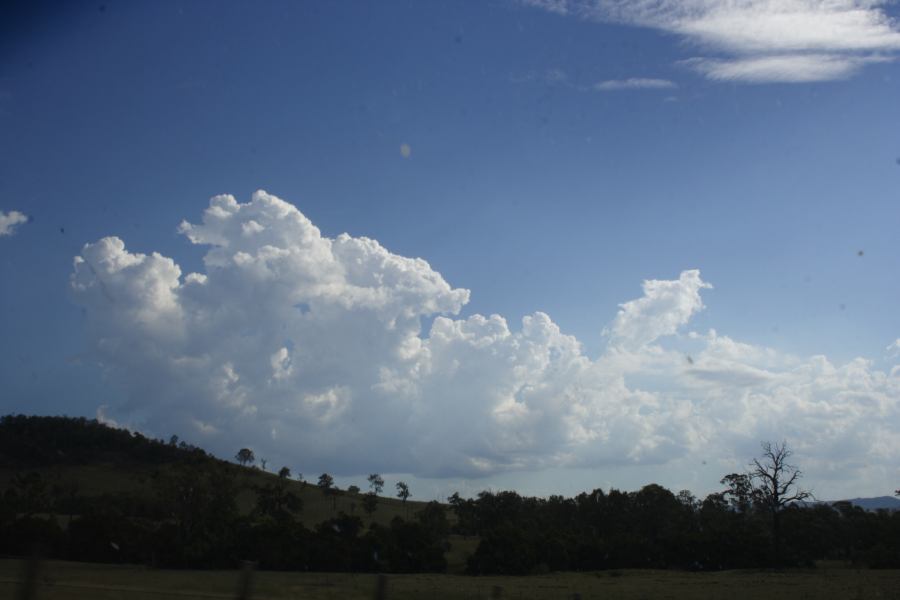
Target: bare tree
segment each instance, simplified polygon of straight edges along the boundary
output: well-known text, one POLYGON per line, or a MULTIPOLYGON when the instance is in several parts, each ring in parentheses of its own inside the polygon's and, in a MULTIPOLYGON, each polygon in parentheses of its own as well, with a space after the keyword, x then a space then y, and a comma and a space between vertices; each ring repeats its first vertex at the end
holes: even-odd
POLYGON ((802 476, 802 470, 788 462, 792 454, 785 440, 778 444, 762 443, 762 456, 752 460, 750 476, 754 483, 755 498, 763 510, 769 513, 771 520, 775 564, 780 564, 780 513, 788 505, 795 502, 800 502, 813 497, 812 493, 799 487, 797 482, 802 476))

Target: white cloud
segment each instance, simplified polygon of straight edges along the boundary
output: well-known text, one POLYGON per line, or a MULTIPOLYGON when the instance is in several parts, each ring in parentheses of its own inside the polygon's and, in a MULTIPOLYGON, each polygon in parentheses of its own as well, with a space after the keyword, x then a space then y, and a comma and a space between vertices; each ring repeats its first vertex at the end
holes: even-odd
POLYGON ((71 284, 73 299, 87 310, 89 350, 123 398, 104 407, 102 417, 162 435, 177 433, 228 457, 240 446, 250 446, 269 458, 307 471, 327 469, 336 473, 405 472, 425 476, 473 476, 544 467, 665 464, 699 455, 744 460, 758 451, 758 440, 787 438, 824 478, 856 460, 871 465, 864 476, 873 480, 895 475, 900 455, 900 370, 884 373, 862 358, 837 366, 824 357, 799 358, 734 340, 713 331, 675 336, 703 306, 701 292, 710 287, 695 269, 682 272, 676 280, 646 280, 641 297, 624 303, 609 327, 609 349, 594 360, 585 355, 578 340, 566 334, 543 312, 527 316, 513 329, 501 315, 457 317, 469 298, 468 290, 452 288, 426 261, 394 255, 374 240, 346 235, 328 239, 293 205, 260 191, 242 205, 229 195, 212 198, 200 224, 182 223, 181 230, 192 242, 208 246, 203 274, 187 274, 169 257, 131 253, 117 237, 86 245, 75 261, 71 284), (426 317, 435 317, 428 332, 421 329, 426 317))
POLYGON ((613 91, 643 89, 669 89, 677 87, 672 81, 662 79, 640 78, 630 78, 622 80, 608 80, 599 82, 593 85, 593 89, 597 91, 613 91))
POLYGON ((690 270, 682 272, 677 281, 648 280, 643 283, 644 297, 621 304, 620 309, 610 329, 611 341, 614 345, 635 348, 649 344, 662 336, 674 334, 679 327, 687 323, 692 315, 704 308, 699 290, 713 286, 701 280, 699 270, 690 270))
POLYGON ((563 70, 559 68, 550 68, 542 70, 533 70, 522 73, 511 73, 509 76, 509 81, 516 84, 531 83, 539 83, 547 85, 570 85, 568 74, 563 70))
POLYGON ((563 15, 568 14, 569 10, 568 8, 569 0, 521 0, 523 4, 563 15))
POLYGON ((895 341, 886 347, 886 351, 892 356, 900 356, 900 338, 897 338, 895 341))
POLYGON ((18 225, 28 222, 28 217, 20 212, 14 210, 7 213, 3 211, 0 211, 0 237, 5 236, 13 235, 18 225))
POLYGON ((815 82, 845 79, 855 74, 865 64, 885 61, 883 57, 860 57, 841 55, 797 54, 795 55, 777 55, 728 60, 700 59, 687 60, 683 63, 711 79, 721 81, 739 81, 749 83, 789 82, 815 82))
MULTIPOLYGON (((697 57, 692 63, 711 79, 754 82, 806 82, 846 78, 866 64, 892 59, 900 48, 900 31, 896 21, 888 16, 883 9, 887 2, 874 0, 569 0, 545 8, 559 14, 572 15, 587 19, 653 28, 681 36, 697 47, 716 55, 697 57)), ((540 8, 541 3, 525 3, 540 8)))
POLYGON ((604 92, 631 90, 655 90, 676 88, 678 86, 673 82, 665 79, 645 78, 630 78, 618 80, 607 80, 598 82, 592 85, 581 84, 571 78, 562 68, 551 68, 540 71, 533 70, 523 73, 514 73, 509 75, 509 82, 517 84, 533 84, 537 83, 549 86, 561 86, 581 92, 589 92, 593 91, 604 92))

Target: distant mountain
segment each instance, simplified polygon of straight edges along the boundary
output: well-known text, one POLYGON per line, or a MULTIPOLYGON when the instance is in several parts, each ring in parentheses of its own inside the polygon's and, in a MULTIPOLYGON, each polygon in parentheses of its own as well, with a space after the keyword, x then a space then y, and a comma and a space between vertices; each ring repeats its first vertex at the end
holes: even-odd
POLYGON ((880 509, 895 510, 900 510, 900 498, 889 496, 881 496, 872 498, 857 498, 845 500, 843 500, 868 511, 875 511, 880 509))

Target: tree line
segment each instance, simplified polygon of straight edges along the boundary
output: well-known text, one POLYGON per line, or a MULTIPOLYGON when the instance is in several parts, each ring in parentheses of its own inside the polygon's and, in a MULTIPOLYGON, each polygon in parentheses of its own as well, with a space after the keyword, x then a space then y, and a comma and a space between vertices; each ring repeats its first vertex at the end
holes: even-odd
POLYGON ((788 462, 792 454, 786 443, 763 443, 761 456, 752 460, 747 472, 727 474, 720 482, 725 488, 700 500, 687 490, 674 493, 654 483, 634 492, 598 489, 569 498, 554 495, 546 499, 522 497, 514 492, 482 492, 473 500, 454 495, 449 500, 458 518, 454 531, 480 536, 481 542, 468 563, 470 574, 520 574, 557 570, 588 570, 622 568, 675 568, 697 570, 798 566, 811 567, 819 560, 837 560, 874 568, 900 568, 900 511, 868 512, 847 502, 827 503, 810 502, 812 494, 799 486, 802 470, 788 462))
MULTIPOLYGON (((258 477, 241 489, 234 474, 238 466, 217 459, 176 439, 154 440, 86 420, 22 416, 0 418, 0 466, 15 465, 12 478, 0 496, 0 554, 25 555, 38 545, 47 557, 104 562, 126 562, 178 568, 231 568, 248 559, 263 569, 376 572, 444 572, 451 533, 475 537, 479 542, 466 567, 470 574, 527 574, 551 571, 632 568, 673 568, 706 570, 778 566, 809 566, 822 559, 849 561, 860 566, 900 568, 900 512, 867 512, 848 503, 812 503, 810 494, 799 486, 801 471, 791 464, 787 444, 766 444, 747 472, 723 476, 721 490, 699 499, 686 490, 675 493, 654 483, 632 492, 596 489, 573 497, 528 498, 511 491, 482 492, 472 499, 453 494, 446 505, 432 501, 410 516, 394 518, 388 525, 364 524, 360 517, 339 512, 311 528, 301 522, 304 506, 286 466, 272 476, 258 477), (159 466, 143 489, 87 496, 74 484, 56 484, 36 468, 59 464, 90 464, 99 458, 159 466), (28 455, 17 442, 37 448, 49 434, 57 436, 36 454, 28 455), (239 497, 252 496, 252 506, 239 511, 239 497)), ((385 483, 380 474, 370 474, 366 494, 353 485, 347 492, 359 495, 367 512, 375 512, 385 483)), ((338 492, 326 472, 316 482, 320 492, 335 499, 338 492)), ((409 486, 399 481, 396 494, 405 502, 410 496, 409 486)))
MULTIPOLYGON (((377 498, 383 492, 385 481, 379 473, 368 474, 367 480, 369 485, 369 491, 363 495, 362 504, 366 512, 371 516, 377 508, 377 498)), ((318 479, 316 485, 326 496, 331 496, 334 508, 340 491, 334 484, 334 478, 328 473, 322 473, 318 479)), ((248 448, 242 448, 235 454, 235 459, 242 467, 254 467, 256 462, 255 452, 248 448)), ((408 484, 399 480, 396 484, 397 496, 406 507, 406 502, 412 495, 408 484)), ((284 466, 277 471, 278 478, 290 479, 292 475, 290 467, 284 466)), ((355 485, 349 485, 346 491, 350 494, 361 494, 361 489, 355 485)), ((297 473, 296 477, 299 482, 305 483, 302 473, 297 473)), ((266 470, 266 459, 260 459, 261 469, 266 470)))

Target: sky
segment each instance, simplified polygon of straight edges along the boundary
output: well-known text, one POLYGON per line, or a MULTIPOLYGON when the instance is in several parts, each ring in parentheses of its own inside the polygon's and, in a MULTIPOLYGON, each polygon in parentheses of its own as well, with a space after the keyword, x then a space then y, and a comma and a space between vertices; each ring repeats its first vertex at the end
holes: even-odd
POLYGON ((900 6, 874 0, 660 0, 515 0, 436 2, 170 2, 10 3, 0 12, 0 413, 83 415, 166 439, 173 434, 229 459, 241 446, 313 479, 326 470, 342 485, 361 484, 371 471, 409 482, 414 500, 503 488, 543 496, 657 483, 702 496, 719 489, 722 475, 745 469, 764 441, 787 440, 806 487, 823 499, 891 494, 900 484, 900 114, 900 6))

